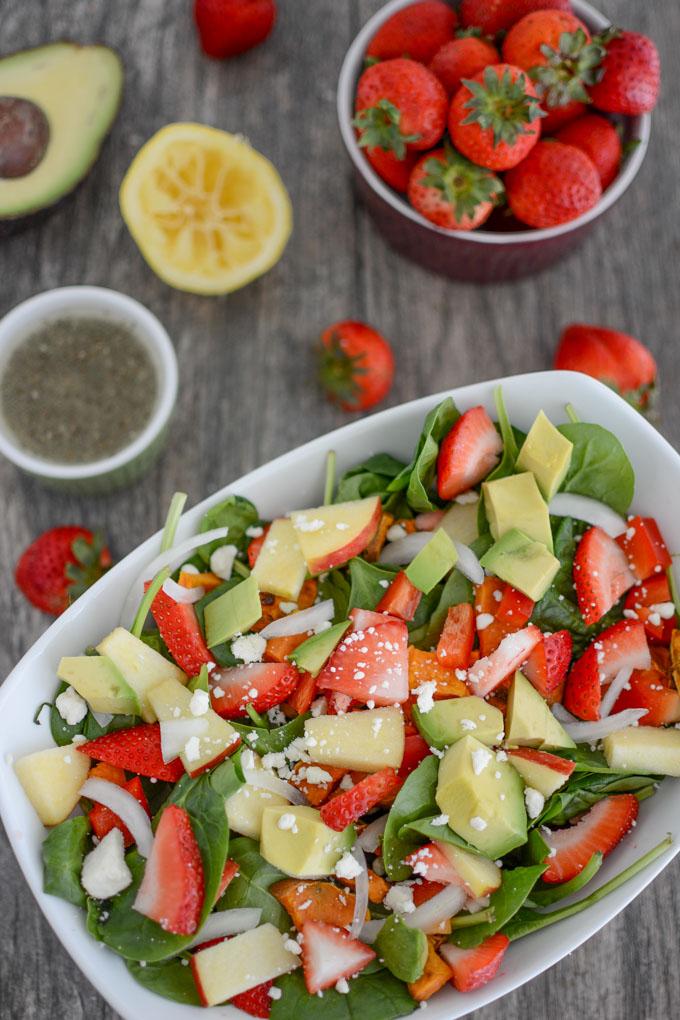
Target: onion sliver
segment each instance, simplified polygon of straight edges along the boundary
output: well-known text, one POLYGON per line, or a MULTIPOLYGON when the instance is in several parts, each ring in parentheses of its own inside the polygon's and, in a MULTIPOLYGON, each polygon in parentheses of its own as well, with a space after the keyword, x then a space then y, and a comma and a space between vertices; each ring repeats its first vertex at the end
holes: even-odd
POLYGON ((259 925, 262 912, 261 908, 235 908, 210 914, 195 937, 184 950, 189 950, 200 944, 211 940, 241 933, 251 930, 259 925))
POLYGON ((566 709, 560 702, 556 702, 552 707, 552 713, 557 720, 562 723, 574 723, 580 721, 566 709))
POLYGON ((619 696, 629 681, 633 671, 631 667, 625 667, 620 670, 612 681, 602 698, 600 709, 600 717, 603 719, 609 716, 619 696))
POLYGON ((470 547, 459 541, 454 541, 458 557, 456 564, 457 569, 474 584, 481 584, 484 580, 485 575, 479 559, 470 547))
POLYGON ((128 628, 133 620, 140 600, 143 596, 145 582, 151 580, 162 569, 167 566, 174 570, 185 562, 186 556, 205 544, 225 538, 228 533, 228 528, 221 527, 194 536, 157 555, 139 574, 131 586, 125 601, 121 615, 121 625, 128 628))
POLYGON ((271 622, 258 633, 265 639, 276 637, 291 636, 304 633, 332 620, 334 615, 334 604, 332 599, 328 599, 303 610, 289 614, 271 622))
POLYGON ((576 743, 589 743, 597 741, 611 734, 635 724, 647 713, 648 709, 627 709, 597 721, 587 722, 563 723, 564 729, 576 743))
POLYGON ((373 944, 376 940, 380 931, 388 918, 378 918, 365 922, 361 931, 359 937, 364 943, 373 944))
POLYGON ((163 582, 162 588, 165 593, 176 602, 182 604, 192 604, 200 600, 205 594, 205 589, 201 586, 190 588, 179 584, 170 577, 163 582))
POLYGON ((369 899, 369 881, 366 858, 362 849, 357 843, 352 850, 352 855, 362 869, 355 879, 355 901, 353 917, 349 933, 355 938, 359 936, 365 924, 365 920, 369 899))
POLYGON ((380 563, 388 565, 402 565, 410 563, 421 550, 432 538, 432 534, 426 531, 421 532, 414 532, 392 542, 388 542, 383 548, 380 557, 380 563))
POLYGON ((154 840, 149 817, 146 812, 133 795, 123 788, 112 782, 97 778, 91 778, 86 780, 80 790, 80 796, 93 800, 107 807, 117 815, 129 831, 137 845, 137 849, 141 856, 149 858, 154 840))
POLYGON ((254 787, 262 789, 281 795, 291 803, 297 805, 306 805, 307 801, 302 792, 291 784, 279 778, 264 768, 244 767, 242 770, 246 783, 254 787))
POLYGON ((359 836, 357 840, 358 845, 366 852, 373 853, 377 850, 380 842, 380 838, 385 830, 388 818, 388 813, 370 822, 359 836))
POLYGON ((549 504, 549 511, 551 515, 563 517, 567 516, 599 527, 609 535, 614 538, 626 531, 627 527, 626 521, 610 507, 603 503, 588 497, 570 493, 558 493, 549 504))
POLYGON ((160 722, 161 751, 163 760, 166 764, 174 760, 184 751, 187 741, 195 737, 200 738, 208 731, 208 722, 206 718, 181 718, 168 720, 160 722))
POLYGON ((448 920, 459 912, 464 905, 467 897, 465 890, 460 886, 452 884, 446 886, 442 891, 418 907, 411 913, 402 915, 402 919, 408 927, 420 929, 427 934, 435 932, 441 923, 448 920))
POLYGON ((109 713, 96 712, 91 709, 90 710, 93 716, 100 727, 106 728, 114 718, 113 714, 109 713))

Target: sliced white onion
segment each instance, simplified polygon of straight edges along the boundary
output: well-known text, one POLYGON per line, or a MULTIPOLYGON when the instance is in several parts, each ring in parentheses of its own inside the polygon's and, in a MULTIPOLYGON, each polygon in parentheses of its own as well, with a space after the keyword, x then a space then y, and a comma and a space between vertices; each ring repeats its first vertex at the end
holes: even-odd
POLYGON ((365 920, 369 899, 369 879, 366 860, 363 849, 357 843, 352 850, 352 855, 362 869, 355 879, 355 901, 353 917, 349 933, 355 938, 359 936, 365 924, 365 920))
POLYGON ((479 559, 470 547, 459 541, 454 541, 458 557, 456 564, 457 569, 474 584, 481 584, 484 580, 485 575, 479 559))
POLYGON ((208 721, 204 718, 178 718, 169 720, 161 721, 160 725, 161 747, 162 758, 166 764, 176 759, 184 750, 187 742, 194 737, 200 738, 208 731, 208 721))
POLYGON ((647 714, 648 709, 634 709, 630 708, 597 721, 585 722, 563 723, 564 729, 576 743, 591 743, 635 724, 647 714))
POLYGON ((440 524, 446 512, 439 510, 419 514, 415 518, 415 524, 418 531, 425 531, 430 532, 435 530, 440 524))
POLYGON ((110 724, 114 717, 111 713, 96 712, 91 710, 93 716, 100 727, 105 728, 110 724))
POLYGON ((380 918, 366 921, 359 935, 359 937, 364 943, 373 944, 376 940, 380 931, 388 918, 380 918))
POLYGON ((414 532, 392 542, 388 542, 383 548, 380 557, 380 563, 388 565, 402 565, 410 563, 421 550, 431 540, 432 536, 430 532, 414 532))
POLYGON ((279 778, 266 769, 242 766, 245 782, 254 787, 267 790, 272 793, 281 795, 291 803, 297 805, 306 805, 307 801, 303 793, 291 784, 279 778))
POLYGON ((107 807, 117 815, 129 831, 135 841, 139 854, 147 859, 150 855, 154 839, 149 817, 144 809, 132 794, 116 784, 109 781, 97 778, 91 778, 86 780, 80 790, 79 795, 102 804, 107 807))
POLYGON ((262 912, 261 908, 235 908, 210 914, 195 937, 185 948, 189 950, 205 942, 220 938, 238 934, 254 929, 259 925, 262 912))
POLYGON ((574 723, 579 721, 576 717, 569 712, 561 703, 557 702, 552 707, 552 713, 557 720, 562 723, 574 723))
POLYGON ((609 535, 614 538, 626 531, 627 527, 626 521, 610 507, 603 503, 588 497, 570 493, 558 493, 549 504, 549 511, 551 515, 563 517, 567 516, 599 527, 609 535))
POLYGON ((228 528, 223 527, 210 530, 198 535, 191 537, 156 556, 139 574, 133 583, 126 598, 121 615, 121 625, 127 628, 131 626, 140 601, 144 594, 144 588, 145 582, 152 580, 161 569, 168 566, 173 571, 183 564, 188 554, 205 544, 227 537, 228 528))
POLYGON ((301 634, 314 629, 320 625, 332 620, 334 615, 334 604, 332 599, 328 599, 303 610, 295 612, 271 622, 260 631, 260 635, 266 639, 301 634))
POLYGON ((629 681, 633 671, 631 667, 625 667, 620 670, 612 681, 602 698, 600 709, 600 715, 602 719, 609 716, 619 696, 629 681))
POLYGON ((439 925, 448 920, 459 912, 465 904, 467 896, 464 887, 452 884, 446 886, 442 891, 416 908, 412 913, 402 915, 402 919, 408 927, 420 929, 427 934, 436 932, 439 925))
POLYGON ((182 604, 192 604, 200 600, 205 595, 205 588, 201 586, 190 588, 179 584, 170 577, 163 582, 162 588, 165 593, 176 602, 182 604))
POLYGON ((373 853, 376 851, 380 843, 380 838, 384 832, 387 824, 388 813, 370 822, 359 836, 357 840, 358 845, 366 852, 373 853))

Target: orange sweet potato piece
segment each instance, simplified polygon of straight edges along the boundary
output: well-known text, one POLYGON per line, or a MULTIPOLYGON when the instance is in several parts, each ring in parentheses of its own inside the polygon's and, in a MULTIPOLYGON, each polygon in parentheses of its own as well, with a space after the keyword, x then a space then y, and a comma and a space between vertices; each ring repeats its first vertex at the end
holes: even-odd
POLYGON ((415 982, 409 984, 408 989, 411 996, 418 1002, 426 1001, 439 991, 451 979, 452 973, 448 965, 436 952, 433 938, 428 937, 428 954, 423 975, 415 982))
POLYGON ((336 788, 345 774, 347 770, 324 765, 319 767, 331 777, 329 781, 322 784, 308 783, 304 777, 304 770, 310 767, 309 763, 299 762, 295 766, 293 775, 289 781, 305 795, 310 805, 314 807, 318 807, 325 802, 336 788))
POLYGON ((214 573, 209 571, 200 573, 181 572, 179 578, 179 584, 185 587, 190 588, 202 587, 209 591, 214 589, 224 582, 223 580, 214 573))
MULTIPOLYGON (((262 592, 260 598, 262 613, 260 620, 252 627, 252 631, 259 631, 272 622, 286 615, 281 608, 281 602, 288 601, 270 593, 262 592)), ((318 586, 316 580, 309 579, 304 582, 297 600, 298 609, 309 608, 314 602, 317 594, 318 586)))
POLYGON ((386 512, 383 512, 377 529, 371 540, 363 553, 363 558, 370 562, 374 562, 378 559, 386 541, 386 536, 387 532, 394 522, 394 516, 386 512))
POLYGON ((465 683, 457 677, 455 671, 447 669, 440 664, 435 653, 421 650, 413 646, 408 646, 409 688, 413 691, 423 683, 429 681, 436 681, 435 699, 467 696, 469 692, 465 683))
POLYGON ((330 882, 289 879, 285 879, 269 887, 269 891, 279 902, 290 916, 296 928, 300 930, 306 921, 314 921, 342 927, 348 926, 352 923, 355 901, 353 893, 343 891, 330 882))
MULTIPOLYGON (((381 877, 376 874, 370 867, 368 870, 369 884, 369 901, 372 903, 382 903, 389 890, 389 884, 381 877)), ((341 885, 354 889, 355 883, 355 879, 338 879, 341 885)))
POLYGON ((290 654, 304 641, 307 639, 307 634, 301 634, 277 637, 271 638, 267 641, 267 645, 264 653, 264 660, 271 662, 285 662, 290 654))

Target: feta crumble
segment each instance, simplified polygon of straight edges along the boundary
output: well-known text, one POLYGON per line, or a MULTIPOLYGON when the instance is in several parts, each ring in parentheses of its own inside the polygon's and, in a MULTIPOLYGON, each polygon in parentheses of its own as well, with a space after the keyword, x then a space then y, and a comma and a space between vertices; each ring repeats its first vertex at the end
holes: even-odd
POLYGON ((193 717, 199 717, 205 715, 208 711, 210 707, 210 698, 208 692, 198 689, 193 692, 189 705, 189 709, 193 717))
POLYGON ((479 776, 492 760, 492 753, 483 747, 471 751, 472 766, 475 775, 479 776))
POLYGON ((394 913, 400 914, 411 913, 415 910, 412 888, 407 885, 392 885, 385 897, 383 902, 386 907, 394 913))
POLYGON ((524 793, 524 797, 528 815, 530 819, 535 819, 540 815, 545 803, 545 798, 539 791, 531 787, 526 787, 524 793))
POLYGON ((107 899, 126 889, 132 882, 132 875, 125 861, 123 835, 120 829, 114 827, 84 859, 81 874, 81 883, 88 894, 96 899, 107 899))
POLYGON ((356 859, 352 855, 349 851, 345 851, 335 866, 335 874, 338 878, 348 880, 356 879, 363 869, 356 859))
POLYGON ((237 547, 232 544, 227 544, 214 550, 210 558, 210 569, 212 573, 224 580, 229 580, 232 575, 234 561, 238 551, 237 547))
POLYGON ((436 681, 425 681, 418 686, 414 691, 417 697, 417 706, 419 711, 424 714, 430 713, 434 706, 434 696, 437 686, 436 681))
POLYGON ((84 719, 88 711, 88 707, 86 701, 70 686, 56 698, 55 705, 60 716, 65 723, 70 726, 76 725, 84 719))
POLYGON ((247 634, 239 637, 232 641, 231 648, 232 653, 236 658, 240 659, 245 663, 252 663, 262 661, 262 657, 266 648, 266 639, 259 634, 247 634))

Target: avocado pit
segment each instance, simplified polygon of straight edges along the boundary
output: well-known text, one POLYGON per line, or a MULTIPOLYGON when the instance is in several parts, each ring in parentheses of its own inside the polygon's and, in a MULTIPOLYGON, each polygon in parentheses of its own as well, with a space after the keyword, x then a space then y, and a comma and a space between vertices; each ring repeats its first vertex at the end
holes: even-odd
POLYGON ((0 96, 0 179, 13 179, 26 176, 38 166, 44 157, 50 138, 50 127, 46 115, 38 105, 27 99, 11 96, 0 96))

